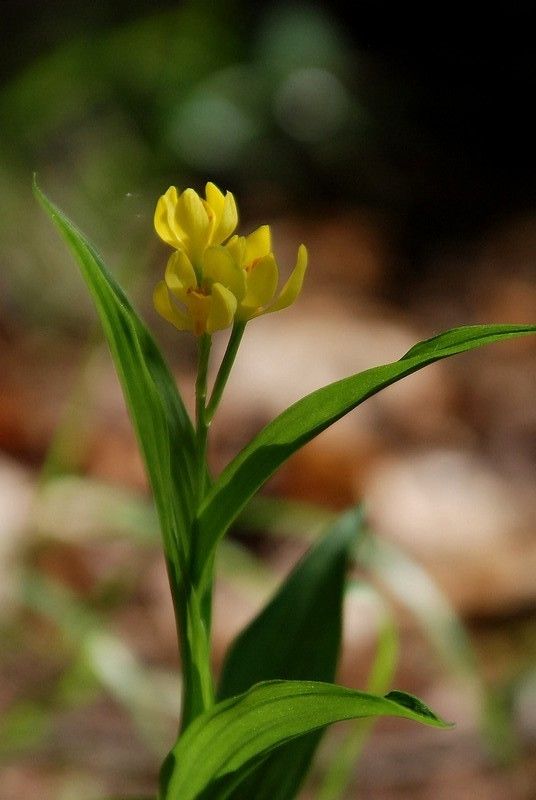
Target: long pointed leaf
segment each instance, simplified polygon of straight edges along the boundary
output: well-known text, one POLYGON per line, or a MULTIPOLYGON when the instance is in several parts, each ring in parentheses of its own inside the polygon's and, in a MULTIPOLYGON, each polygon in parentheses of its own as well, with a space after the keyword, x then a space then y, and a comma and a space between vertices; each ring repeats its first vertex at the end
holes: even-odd
POLYGON ((175 571, 188 555, 188 540, 186 535, 192 516, 194 441, 193 427, 171 374, 151 336, 122 291, 107 270, 102 259, 91 244, 63 212, 48 199, 34 180, 34 193, 75 257, 95 303, 123 390, 126 402, 146 466, 161 524, 168 560, 175 571))
POLYGON ((341 515, 298 563, 270 601, 250 624, 238 636, 231 646, 225 660, 218 693, 219 699, 226 699, 247 690, 257 683, 273 679, 330 681, 334 678, 340 646, 342 618, 342 605, 349 551, 359 538, 363 515, 359 507, 341 515))
POLYGON ((198 800, 202 797, 218 800, 228 797, 235 775, 245 772, 262 757, 284 743, 338 721, 368 717, 393 716, 402 717, 440 728, 450 727, 419 700, 402 692, 391 692, 385 697, 379 697, 332 684, 317 682, 276 681, 259 684, 246 693, 222 702, 196 719, 179 739, 165 763, 160 800, 198 800))
POLYGON ((324 387, 299 400, 270 423, 244 448, 222 473, 205 500, 199 515, 196 554, 198 571, 203 572, 205 560, 248 501, 275 471, 297 450, 365 400, 390 385, 434 362, 484 345, 529 334, 536 333, 536 325, 481 325, 457 328, 417 344, 404 356, 396 362, 372 368, 324 387))
MULTIPOLYGON (((322 538, 300 561, 269 603, 233 643, 226 658, 220 682, 219 697, 224 699, 245 691, 258 682, 275 679, 329 681, 335 680, 342 630, 342 609, 349 553, 361 533, 362 511, 356 508, 342 515, 331 525, 322 538)), ((307 771, 322 734, 321 730, 302 737, 275 750, 242 782, 229 795, 229 800, 289 800, 294 797, 307 771)))

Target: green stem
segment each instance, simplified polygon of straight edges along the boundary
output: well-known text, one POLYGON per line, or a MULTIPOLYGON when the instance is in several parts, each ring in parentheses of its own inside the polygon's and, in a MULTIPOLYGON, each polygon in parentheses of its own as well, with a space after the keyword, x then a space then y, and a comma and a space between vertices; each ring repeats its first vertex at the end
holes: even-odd
POLYGON ((205 333, 199 338, 198 361, 198 371, 196 381, 196 423, 198 472, 197 491, 197 501, 199 505, 204 495, 206 479, 206 464, 207 442, 209 422, 206 409, 207 389, 207 379, 208 367, 211 345, 211 336, 205 333))
MULTIPOLYGON (((182 710, 181 729, 184 730, 193 720, 214 703, 214 687, 211 667, 210 632, 204 618, 200 591, 191 581, 190 569, 182 571, 183 580, 172 580, 172 592, 176 600, 175 607, 179 622, 179 631, 183 680, 182 693, 182 710)), ((207 475, 206 454, 207 456, 208 423, 206 413, 208 367, 211 347, 211 336, 204 333, 198 340, 198 365, 195 389, 196 393, 196 450, 197 460, 196 499, 197 506, 201 505, 206 489, 207 475)), ((192 540, 195 529, 195 522, 192 528, 192 540)))
POLYGON ((199 596, 195 588, 191 586, 184 587, 180 603, 180 613, 181 619, 179 632, 181 644, 181 658, 183 679, 182 696, 181 730, 184 731, 193 720, 214 704, 214 684, 211 666, 210 634, 207 630, 202 618, 199 596))
POLYGON ((220 401, 232 367, 247 323, 236 321, 233 326, 227 347, 218 372, 209 402, 206 408, 206 418, 208 425, 212 420, 220 401))
MULTIPOLYGON (((181 586, 175 585, 175 593, 178 597, 176 608, 180 617, 179 633, 181 644, 181 655, 183 675, 183 698, 181 727, 183 731, 197 716, 214 704, 214 685, 211 666, 210 629, 210 612, 211 584, 203 587, 185 581, 181 586)), ((207 467, 206 462, 208 433, 209 427, 222 395, 244 331, 245 323, 235 323, 221 364, 216 378, 210 401, 207 405, 207 377, 212 338, 207 334, 200 336, 198 342, 198 368, 196 382, 196 434, 197 468, 196 502, 198 507, 202 503, 207 487, 207 467)), ((195 554, 195 521, 192 530, 192 547, 195 554)))

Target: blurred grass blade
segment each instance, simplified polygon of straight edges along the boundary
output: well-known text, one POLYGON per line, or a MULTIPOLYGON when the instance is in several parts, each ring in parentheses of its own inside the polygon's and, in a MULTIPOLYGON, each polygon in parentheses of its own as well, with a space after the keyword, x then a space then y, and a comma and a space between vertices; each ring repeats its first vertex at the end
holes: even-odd
MULTIPOLYGON (((331 761, 317 796, 317 800, 341 800, 345 795, 345 791, 350 783, 357 763, 374 726, 375 718, 366 718, 354 722, 346 737, 338 747, 331 761)), ((384 608, 384 617, 379 631, 377 649, 375 657, 367 683, 367 691, 373 694, 384 694, 392 683, 398 662, 399 646, 399 636, 397 628, 391 614, 384 608)))
MULTIPOLYGON (((226 657, 219 688, 219 698, 224 699, 248 690, 256 683, 273 679, 334 681, 339 654, 342 630, 342 608, 349 555, 362 530, 362 511, 356 508, 340 516, 330 527, 319 542, 303 557, 269 603, 233 643, 226 657)), ((229 796, 230 800, 289 800, 294 797, 307 771, 322 733, 315 732, 281 747, 268 756, 229 796)))
POLYGON ((379 584, 384 586, 397 603, 408 609, 420 625, 435 650, 452 674, 470 682, 480 695, 484 688, 477 666, 477 660, 470 639, 462 621, 448 599, 428 572, 400 547, 368 532, 360 542, 356 555, 356 564, 371 573, 379 584))
POLYGON ((193 800, 201 798, 220 800, 229 796, 229 783, 246 776, 258 760, 282 744, 338 721, 366 717, 393 716, 405 718, 440 728, 450 727, 419 700, 402 692, 391 692, 383 698, 328 683, 292 681, 272 681, 259 684, 246 693, 220 703, 194 720, 180 738, 163 766, 160 800, 193 800))
POLYGON ((42 192, 34 179, 34 193, 75 257, 95 303, 122 386, 126 402, 144 460, 156 503, 163 534, 166 554, 174 569, 174 581, 179 581, 180 562, 185 563, 189 548, 187 534, 192 515, 194 440, 193 427, 173 379, 154 341, 122 291, 107 270, 102 259, 85 237, 76 227, 42 192))
POLYGON ((398 361, 373 368, 333 383, 314 392, 299 400, 270 423, 251 441, 225 469, 209 493, 200 511, 196 552, 196 568, 200 573, 218 541, 251 498, 272 474, 297 450, 365 400, 390 385, 434 362, 484 345, 525 335, 536 333, 536 325, 481 325, 457 328, 417 344, 398 361))

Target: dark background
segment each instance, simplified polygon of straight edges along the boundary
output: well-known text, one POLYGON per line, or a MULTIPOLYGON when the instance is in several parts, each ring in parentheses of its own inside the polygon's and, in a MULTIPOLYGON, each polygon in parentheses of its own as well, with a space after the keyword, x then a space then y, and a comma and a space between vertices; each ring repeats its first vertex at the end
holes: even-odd
MULTIPOLYGON (((478 235, 498 219, 534 208, 534 91, 536 87, 531 12, 503 5, 481 11, 458 4, 438 5, 431 9, 406 6, 402 12, 385 3, 311 4, 236 3, 197 3, 191 6, 224 30, 221 42, 223 62, 232 55, 245 63, 254 59, 259 30, 275 9, 314 9, 338 31, 344 50, 346 87, 366 113, 366 125, 359 120, 345 129, 339 144, 338 158, 319 159, 299 143, 271 130, 284 152, 279 179, 290 194, 288 201, 320 207, 334 203, 365 203, 390 214, 398 235, 400 283, 431 266, 431 254, 478 235)), ((64 3, 51 0, 45 3, 7 1, 2 4, 4 39, 1 56, 3 83, 13 79, 28 65, 73 41, 92 41, 109 31, 163 10, 177 10, 181 4, 165 2, 64 3)), ((156 129, 132 86, 130 96, 122 96, 121 105, 130 103, 129 112, 145 142, 151 147, 161 146, 156 129)), ((245 158, 239 171, 241 181, 263 176, 262 153, 245 158)), ((236 184, 239 176, 231 169, 220 168, 220 180, 236 184)), ((121 84, 114 84, 113 91, 121 92, 121 84)))

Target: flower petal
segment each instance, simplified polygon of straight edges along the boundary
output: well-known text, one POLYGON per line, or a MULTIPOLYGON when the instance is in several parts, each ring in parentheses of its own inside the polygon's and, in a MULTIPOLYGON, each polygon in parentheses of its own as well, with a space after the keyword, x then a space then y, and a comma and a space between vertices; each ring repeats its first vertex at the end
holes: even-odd
POLYGON ((307 266, 308 256, 306 246, 301 244, 298 250, 297 262, 293 271, 281 291, 275 303, 267 309, 264 313, 271 313, 285 308, 292 304, 297 298, 301 291, 307 266))
POLYGON ((206 199, 215 214, 216 218, 221 218, 225 201, 225 197, 222 191, 212 182, 207 182, 205 190, 206 199))
POLYGON ((169 290, 180 299, 185 302, 186 293, 191 289, 197 287, 197 278, 193 267, 188 257, 184 251, 178 250, 171 255, 167 263, 165 274, 165 282, 169 290))
POLYGON ((243 320, 251 319, 254 316, 262 312, 263 307, 267 305, 272 299, 276 291, 278 282, 278 268, 273 254, 269 253, 255 262, 247 273, 247 292, 240 306, 238 317, 243 320))
POLYGON ((180 228, 187 234, 190 246, 190 254, 194 260, 199 258, 207 244, 209 239, 211 227, 211 221, 204 203, 196 192, 192 189, 186 189, 179 197, 175 212, 175 219, 180 228))
POLYGON ((238 213, 234 196, 231 192, 222 193, 215 184, 210 182, 206 184, 206 195, 207 201, 214 214, 214 225, 211 237, 211 243, 215 245, 220 244, 232 234, 238 223, 238 213))
POLYGON ((244 263, 244 258, 246 243, 244 236, 233 235, 225 245, 225 248, 230 252, 236 263, 242 266, 244 263))
POLYGON ((153 299, 154 307, 161 316, 180 330, 192 330, 192 321, 186 313, 182 312, 172 304, 165 281, 160 281, 155 287, 153 294, 153 299))
POLYGON ((175 218, 175 211, 178 200, 178 195, 176 187, 172 186, 159 199, 156 206, 154 217, 154 226, 157 233, 163 241, 172 246, 177 247, 181 245, 185 233, 179 228, 175 218))
POLYGON ((245 252, 243 258, 243 265, 246 267, 254 261, 268 255, 271 251, 271 230, 269 225, 262 225, 245 238, 245 252))
POLYGON ((220 283, 215 283, 212 287, 210 311, 206 323, 206 332, 211 333, 229 327, 233 321, 237 306, 237 302, 236 298, 232 292, 220 283))
POLYGON ((230 290, 238 300, 242 299, 246 293, 246 276, 244 271, 239 265, 227 248, 222 246, 215 246, 207 249, 203 256, 203 275, 213 283, 217 282, 222 284, 230 290))

